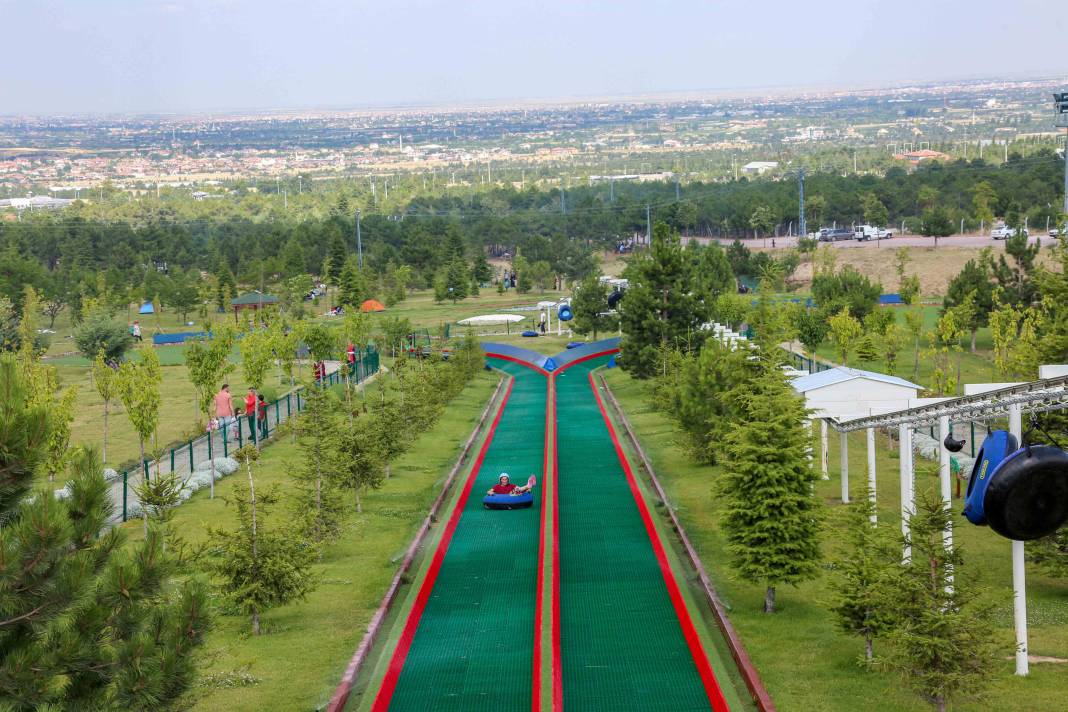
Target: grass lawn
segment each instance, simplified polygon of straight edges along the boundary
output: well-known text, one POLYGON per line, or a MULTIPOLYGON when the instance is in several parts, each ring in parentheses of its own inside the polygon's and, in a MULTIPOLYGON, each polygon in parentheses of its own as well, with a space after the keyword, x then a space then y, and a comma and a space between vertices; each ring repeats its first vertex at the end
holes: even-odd
MULTIPOLYGON (((649 408, 644 385, 615 368, 607 378, 629 417, 666 490, 722 598, 731 609, 731 618, 779 709, 784 710, 852 711, 867 708, 893 712, 927 708, 889 672, 867 672, 855 663, 863 651, 862 640, 839 633, 827 608, 831 596, 827 576, 797 586, 778 589, 779 613, 769 616, 762 614, 763 587, 736 579, 727 563, 714 488, 719 468, 696 465, 686 452, 684 436, 666 416, 649 408)), ((1014 676, 1010 543, 984 528, 972 526, 957 514, 955 536, 965 552, 964 576, 971 576, 997 606, 998 633, 1004 655, 987 701, 959 703, 952 709, 1018 711, 1062 709, 1068 664, 1033 664, 1028 679, 1014 676)), ((1027 587, 1031 654, 1068 658, 1068 582, 1051 579, 1029 565, 1027 587)), ((881 524, 898 530, 900 505, 896 442, 892 452, 883 433, 877 439, 878 494, 881 524)), ((817 490, 829 507, 824 539, 825 557, 834 557, 840 524, 835 513, 840 512, 837 441, 831 436, 831 480, 817 482, 817 490)), ((850 437, 850 468, 853 497, 861 495, 867 479, 863 432, 850 437)), ((936 464, 917 458, 916 492, 937 490, 936 464)))
MULTIPOLYGON (((189 707, 198 710, 305 710, 318 708, 327 702, 388 586, 407 547, 497 383, 497 375, 482 373, 448 406, 445 416, 393 465, 393 476, 380 490, 364 494, 362 515, 351 513, 340 541, 326 547, 322 563, 315 567, 320 583, 306 600, 267 612, 264 617, 264 635, 249 636, 249 621, 243 616, 220 615, 201 652, 201 683, 188 696, 189 707), (213 683, 210 674, 243 672, 258 680, 247 687, 213 683)), ((209 500, 205 489, 176 510, 175 525, 191 544, 206 540, 206 526, 230 527, 236 519, 222 499, 245 475, 243 470, 219 482, 214 500, 209 500)), ((285 439, 266 448, 254 471, 258 488, 278 487, 283 496, 292 490, 292 481, 287 475, 301 457, 298 449, 285 439)), ((269 515, 269 526, 283 526, 289 514, 281 502, 269 515)), ((125 524, 132 540, 140 537, 140 523, 125 524)))

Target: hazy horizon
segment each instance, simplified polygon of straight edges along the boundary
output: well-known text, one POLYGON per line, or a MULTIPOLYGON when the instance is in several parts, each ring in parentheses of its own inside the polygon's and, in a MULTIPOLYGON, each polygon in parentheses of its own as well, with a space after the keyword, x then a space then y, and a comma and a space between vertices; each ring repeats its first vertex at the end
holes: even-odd
POLYGON ((802 90, 893 87, 902 84, 1064 76, 1062 39, 1068 20, 1052 1, 1022 0, 1004 17, 1004 5, 984 0, 930 4, 909 0, 834 0, 814 5, 679 0, 658 8, 632 1, 567 3, 556 0, 477 0, 458 6, 431 0, 401 0, 385 5, 366 2, 265 0, 99 0, 86 6, 73 0, 42 0, 27 8, 15 0, 0 0, 0 15, 8 29, 7 56, 33 58, 20 73, 8 72, 0 86, 0 114, 150 114, 404 108, 572 102, 663 95, 731 94, 768 88, 802 90), (923 23, 901 21, 922 16, 923 23))

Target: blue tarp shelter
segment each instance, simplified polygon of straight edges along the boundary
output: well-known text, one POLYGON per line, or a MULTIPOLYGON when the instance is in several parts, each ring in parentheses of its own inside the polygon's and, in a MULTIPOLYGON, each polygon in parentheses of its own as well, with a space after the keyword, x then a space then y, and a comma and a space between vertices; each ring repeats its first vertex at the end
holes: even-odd
POLYGON ((152 302, 144 302, 139 309, 139 314, 154 314, 154 306, 152 302))

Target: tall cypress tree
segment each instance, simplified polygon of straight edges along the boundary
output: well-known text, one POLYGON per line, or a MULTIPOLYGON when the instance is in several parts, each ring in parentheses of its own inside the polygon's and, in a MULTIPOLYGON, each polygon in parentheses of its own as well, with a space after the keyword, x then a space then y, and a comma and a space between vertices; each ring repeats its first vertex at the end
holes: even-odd
POLYGON ((819 562, 820 504, 812 489, 816 477, 808 457, 809 433, 803 424, 806 414, 804 403, 789 385, 774 359, 767 359, 744 393, 740 394, 740 418, 725 438, 725 473, 720 487, 726 504, 724 523, 731 563, 743 580, 766 585, 764 608, 765 613, 774 613, 776 585, 797 583, 815 577, 819 562))
POLYGON ((98 456, 92 451, 79 451, 72 459, 67 499, 56 499, 49 490, 26 498, 51 425, 45 408, 31 403, 26 379, 10 356, 0 357, 0 702, 0 707, 10 710, 167 709, 189 685, 195 673, 191 651, 201 644, 208 622, 205 613, 207 588, 198 578, 175 583, 175 561, 163 553, 161 532, 153 526, 144 542, 125 548, 122 530, 107 527, 113 508, 98 456))

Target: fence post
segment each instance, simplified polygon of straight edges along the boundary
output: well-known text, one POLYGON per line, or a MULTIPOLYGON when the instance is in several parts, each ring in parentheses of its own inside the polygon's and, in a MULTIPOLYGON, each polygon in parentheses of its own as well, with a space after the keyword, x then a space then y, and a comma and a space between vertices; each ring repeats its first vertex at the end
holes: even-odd
POLYGON ((170 456, 170 471, 172 475, 175 470, 175 449, 171 447, 170 456))
POLYGON ((127 509, 128 487, 128 471, 123 471, 123 484, 122 507, 122 521, 127 522, 127 509))
POLYGON ((280 401, 276 400, 274 404, 275 406, 275 414, 276 428, 280 418, 280 401))
POLYGON ((212 431, 209 430, 207 439, 208 449, 208 456, 209 460, 213 459, 212 445, 213 435, 212 431))
POLYGON ((286 396, 287 412, 287 418, 291 417, 291 394, 287 392, 286 396))
POLYGON ((244 446, 243 435, 243 424, 238 419, 238 426, 237 430, 238 434, 238 441, 239 449, 244 446))
POLYGON ((195 470, 194 461, 194 456, 193 449, 194 447, 192 438, 190 439, 188 444, 189 450, 189 455, 190 471, 191 473, 195 470))
POLYGON ((227 431, 229 427, 228 425, 222 428, 222 435, 224 451, 224 457, 228 457, 228 442, 227 431))
POLYGON ((148 466, 148 460, 144 458, 142 464, 143 468, 144 478, 146 482, 150 481, 150 474, 148 466))

